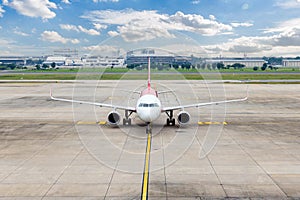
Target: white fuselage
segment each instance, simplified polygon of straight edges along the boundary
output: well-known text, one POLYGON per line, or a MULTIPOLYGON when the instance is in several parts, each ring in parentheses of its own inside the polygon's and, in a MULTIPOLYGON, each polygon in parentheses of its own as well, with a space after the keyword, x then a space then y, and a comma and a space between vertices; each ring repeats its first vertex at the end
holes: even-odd
POLYGON ((147 123, 153 122, 154 121, 159 118, 159 117, 161 113, 161 103, 159 99, 155 96, 151 94, 147 94, 140 97, 137 102, 136 109, 137 114, 141 120, 142 120, 147 123))

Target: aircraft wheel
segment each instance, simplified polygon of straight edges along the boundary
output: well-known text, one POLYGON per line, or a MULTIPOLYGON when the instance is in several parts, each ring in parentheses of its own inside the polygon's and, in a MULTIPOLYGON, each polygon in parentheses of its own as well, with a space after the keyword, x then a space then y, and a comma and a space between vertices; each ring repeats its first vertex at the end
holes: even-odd
POLYGON ((173 118, 171 123, 173 127, 174 125, 175 127, 175 118, 173 118))
POLYGON ((175 118, 171 119, 167 118, 167 126, 175 126, 175 118))
POLYGON ((129 125, 130 127, 131 123, 131 119, 130 118, 128 119, 123 119, 123 125, 129 125))

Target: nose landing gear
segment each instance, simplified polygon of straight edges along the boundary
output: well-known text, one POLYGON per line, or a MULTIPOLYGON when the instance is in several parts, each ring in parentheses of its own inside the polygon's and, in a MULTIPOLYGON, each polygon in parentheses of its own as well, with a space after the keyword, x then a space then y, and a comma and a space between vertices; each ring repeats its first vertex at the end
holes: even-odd
POLYGON ((148 124, 147 122, 146 134, 151 134, 152 133, 152 129, 150 121, 148 124))

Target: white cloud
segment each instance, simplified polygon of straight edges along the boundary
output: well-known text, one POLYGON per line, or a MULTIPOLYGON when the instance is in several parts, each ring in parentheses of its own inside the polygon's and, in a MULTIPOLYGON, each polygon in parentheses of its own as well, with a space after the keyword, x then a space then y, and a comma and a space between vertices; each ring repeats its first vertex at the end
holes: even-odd
POLYGON ((231 26, 235 28, 238 27, 249 27, 253 26, 253 23, 245 22, 241 23, 237 22, 233 22, 232 24, 231 22, 231 26))
POLYGON ((189 56, 193 55, 194 56, 203 57, 207 57, 207 53, 205 49, 201 46, 196 44, 185 43, 187 44, 174 44, 166 45, 159 48, 164 50, 165 51, 161 53, 165 53, 169 52, 172 54, 176 55, 189 56))
POLYGON ((279 46, 299 46, 300 42, 300 28, 295 28, 291 30, 283 32, 278 35, 273 36, 272 38, 274 45, 279 46))
POLYGON ((228 51, 236 53, 251 53, 260 52, 273 49, 272 48, 272 46, 267 44, 261 43, 261 41, 265 39, 268 40, 268 38, 264 37, 240 37, 242 38, 238 38, 231 41, 226 44, 228 49, 228 51))
POLYGON ((62 0, 61 2, 65 3, 66 4, 71 4, 69 0, 62 0))
POLYGON ((15 29, 14 32, 15 34, 26 37, 30 35, 28 34, 23 32, 17 29, 15 29))
POLYGON ((200 3, 200 0, 193 0, 191 3, 196 5, 200 3))
POLYGON ((134 42, 146 40, 150 40, 155 38, 162 37, 169 38, 173 38, 174 36, 165 29, 163 29, 159 27, 154 27, 148 28, 145 26, 139 23, 130 23, 130 24, 123 26, 118 27, 119 34, 122 36, 125 41, 130 42, 134 42))
POLYGON ((68 24, 60 24, 60 28, 66 30, 70 31, 74 31, 79 32, 79 28, 78 30, 77 26, 68 24))
POLYGON ((280 1, 276 2, 275 6, 282 7, 280 8, 287 9, 291 9, 300 8, 300 1, 298 0, 278 0, 280 1))
POLYGON ((108 34, 109 36, 114 37, 119 35, 119 33, 115 31, 109 31, 108 34))
POLYGON ((221 23, 216 21, 215 17, 212 14, 209 19, 207 19, 200 15, 192 14, 185 14, 181 12, 176 12, 174 15, 162 14, 157 13, 157 11, 150 10, 138 11, 130 9, 116 11, 118 10, 106 10, 92 11, 81 17, 88 19, 94 23, 99 23, 103 25, 117 25, 117 32, 122 36, 124 40, 129 42, 133 41, 150 40, 156 37, 160 37, 171 38, 175 36, 169 32, 172 31, 187 31, 196 33, 208 36, 211 36, 224 33, 232 30, 232 26, 221 23))
POLYGON ((215 21, 216 19, 217 18, 213 15, 209 15, 210 20, 215 21))
POLYGON ((45 20, 46 19, 54 18, 57 15, 50 9, 57 9, 57 5, 55 3, 51 2, 48 0, 4 0, 3 3, 5 5, 17 10, 17 12, 23 15, 31 17, 40 17, 45 20))
POLYGON ((214 16, 212 15, 211 14, 210 19, 206 19, 202 16, 201 15, 189 14, 185 14, 181 12, 178 12, 168 17, 168 22, 170 25, 169 29, 179 30, 183 30, 193 32, 204 35, 208 36, 212 36, 220 34, 232 30, 232 26, 224 24, 216 21, 214 16))
POLYGON ((101 24, 97 23, 92 24, 94 25, 95 29, 99 30, 104 29, 108 28, 107 27, 107 25, 105 25, 101 24))
POLYGON ((83 49, 90 52, 89 54, 92 55, 112 56, 115 56, 124 55, 126 51, 123 49, 119 47, 107 45, 94 45, 96 46, 91 46, 83 47, 83 49))
POLYGON ((1 5, 0 6, 0 17, 3 17, 3 14, 5 11, 1 5))
MULTIPOLYGON (((300 38, 300 29, 292 29, 294 30, 275 34, 270 36, 266 36, 246 37, 245 36, 238 38, 229 40, 229 41, 222 44, 206 46, 205 49, 213 51, 225 52, 234 54, 239 53, 249 53, 254 54, 260 57, 262 53, 266 54, 274 51, 274 49, 286 49, 295 47, 299 48, 300 38)), ((277 52, 278 55, 285 52, 277 52)), ((216 53, 218 52, 213 52, 216 53)))
POLYGON ((87 29, 79 25, 79 26, 72 25, 68 24, 60 24, 61 29, 67 30, 70 31, 82 32, 90 35, 100 35, 100 32, 96 31, 98 30, 92 29, 87 29))
POLYGON ((59 42, 64 44, 70 42, 74 44, 78 44, 80 41, 77 39, 71 39, 62 37, 60 34, 54 31, 44 31, 41 35, 41 39, 44 41, 55 43, 53 42, 59 42))
POLYGON ((265 33, 269 33, 284 32, 293 30, 295 28, 300 28, 300 18, 295 18, 293 19, 292 19, 285 21, 277 23, 277 26, 272 28, 267 29, 263 32, 265 33))
POLYGON ((78 26, 78 28, 81 32, 91 35, 100 35, 100 32, 96 31, 98 30, 92 29, 87 29, 81 26, 78 26))
POLYGON ((16 43, 13 41, 9 40, 0 38, 0 46, 6 46, 16 43))
POLYGON ((295 18, 279 23, 276 27, 270 28, 265 30, 264 33, 273 34, 273 35, 269 37, 269 41, 270 39, 274 45, 283 46, 299 46, 300 40, 300 18, 295 18))
MULTIPOLYGON (((240 53, 251 53, 251 55, 259 56, 264 55, 292 55, 288 51, 289 48, 293 49, 298 48, 299 51, 300 37, 300 18, 292 19, 278 23, 277 22, 277 26, 264 30, 265 35, 253 37, 247 37, 245 36, 233 39, 230 40, 222 44, 205 46, 207 47, 204 48, 212 53, 229 53, 233 54, 240 53), (279 49, 283 52, 278 51, 279 49)), ((232 24, 233 27, 237 26, 237 24, 232 24)))

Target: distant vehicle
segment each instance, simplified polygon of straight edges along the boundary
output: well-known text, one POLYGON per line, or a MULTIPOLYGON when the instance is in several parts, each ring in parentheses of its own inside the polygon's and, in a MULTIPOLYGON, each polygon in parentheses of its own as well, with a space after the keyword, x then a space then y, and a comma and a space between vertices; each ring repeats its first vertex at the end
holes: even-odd
POLYGON ((50 93, 51 99, 58 101, 62 101, 83 104, 95 105, 96 106, 112 108, 113 110, 108 114, 107 119, 108 123, 112 125, 118 125, 121 120, 121 115, 116 111, 117 109, 125 111, 125 117, 123 120, 123 125, 131 125, 131 119, 130 117, 132 113, 136 113, 141 120, 148 124, 149 129, 149 125, 160 117, 161 113, 166 113, 168 117, 165 123, 169 126, 175 126, 175 119, 173 113, 174 110, 181 110, 177 116, 177 120, 179 124, 188 124, 190 120, 190 114, 184 110, 184 108, 197 107, 201 107, 210 105, 214 105, 232 102, 246 101, 248 97, 237 99, 221 101, 214 102, 200 103, 167 107, 162 106, 161 102, 158 97, 159 93, 171 92, 169 91, 157 91, 151 87, 151 83, 150 74, 151 76, 150 67, 150 58, 148 58, 148 81, 147 88, 140 92, 138 92, 140 95, 139 99, 137 100, 136 107, 129 107, 118 105, 100 103, 83 101, 78 100, 66 99, 53 97, 51 90, 50 93))

